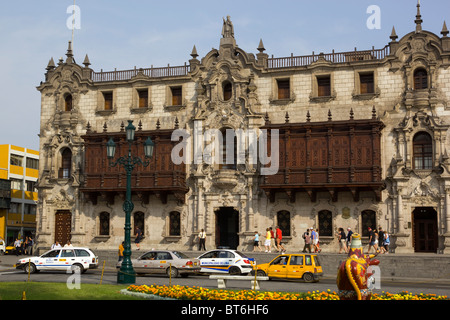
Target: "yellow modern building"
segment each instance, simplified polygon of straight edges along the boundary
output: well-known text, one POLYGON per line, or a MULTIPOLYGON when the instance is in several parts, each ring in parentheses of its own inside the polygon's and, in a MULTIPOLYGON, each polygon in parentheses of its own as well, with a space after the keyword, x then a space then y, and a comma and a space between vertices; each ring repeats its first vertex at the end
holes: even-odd
POLYGON ((2 204, 0 207, 0 238, 6 239, 7 244, 11 243, 17 238, 22 238, 26 236, 34 236, 36 228, 36 205, 38 198, 36 184, 38 179, 39 157, 39 152, 34 150, 7 144, 0 145, 0 178, 2 182, 10 181, 7 183, 2 183, 2 187, 10 184, 10 194, 4 189, 2 195, 2 204))

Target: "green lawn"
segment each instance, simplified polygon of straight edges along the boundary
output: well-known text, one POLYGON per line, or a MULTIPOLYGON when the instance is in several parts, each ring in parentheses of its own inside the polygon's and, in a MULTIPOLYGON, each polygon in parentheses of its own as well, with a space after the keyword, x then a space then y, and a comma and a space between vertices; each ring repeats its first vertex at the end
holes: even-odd
POLYGON ((120 290, 127 288, 127 285, 109 285, 87 284, 81 284, 80 289, 69 289, 65 283, 21 282, 0 282, 0 300, 22 300, 24 290, 26 299, 27 300, 138 300, 134 297, 120 294, 120 290))

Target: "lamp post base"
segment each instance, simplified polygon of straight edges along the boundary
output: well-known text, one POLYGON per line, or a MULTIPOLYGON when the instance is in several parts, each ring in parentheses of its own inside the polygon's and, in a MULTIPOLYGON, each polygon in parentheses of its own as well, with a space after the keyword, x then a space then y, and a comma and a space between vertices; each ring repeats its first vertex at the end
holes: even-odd
POLYGON ((134 273, 130 273, 119 270, 117 274, 117 283, 120 284, 135 284, 136 277, 134 273))

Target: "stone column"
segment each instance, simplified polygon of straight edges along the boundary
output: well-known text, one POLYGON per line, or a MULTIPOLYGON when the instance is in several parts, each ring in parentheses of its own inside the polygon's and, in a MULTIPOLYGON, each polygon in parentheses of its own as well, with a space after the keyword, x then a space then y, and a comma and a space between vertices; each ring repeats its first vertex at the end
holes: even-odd
POLYGON ((443 241, 444 241, 443 245, 444 243, 443 253, 446 254, 450 254, 450 188, 446 187, 445 190, 445 208, 444 213, 445 211, 444 217, 444 221, 441 222, 444 226, 444 230, 445 230, 443 235, 444 237, 443 241))

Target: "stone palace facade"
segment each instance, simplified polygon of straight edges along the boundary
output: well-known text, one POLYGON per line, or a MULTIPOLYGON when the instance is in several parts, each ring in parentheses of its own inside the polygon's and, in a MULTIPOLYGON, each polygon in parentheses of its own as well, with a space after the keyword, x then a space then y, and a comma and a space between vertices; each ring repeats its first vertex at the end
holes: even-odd
POLYGON ((132 227, 140 227, 144 235, 142 249, 163 248, 183 250, 197 250, 196 238, 202 228, 207 232, 206 249, 218 246, 252 250, 255 231, 264 235, 266 228, 278 226, 282 229, 286 249, 295 251, 303 248, 302 234, 309 226, 319 229, 322 250, 332 252, 338 251, 337 229, 349 227, 362 234, 367 244, 367 228, 380 226, 391 234, 391 251, 399 253, 426 252, 450 253, 450 161, 449 157, 450 97, 450 40, 445 22, 440 35, 423 30, 419 5, 414 30, 399 39, 394 28, 386 47, 379 49, 275 58, 268 55, 261 39, 257 54, 247 53, 236 45, 234 27, 229 18, 224 19, 219 49, 213 49, 200 59, 194 45, 189 62, 183 66, 104 72, 94 72, 87 55, 82 65, 75 63, 70 43, 65 59, 55 64, 51 58, 43 81, 38 88, 42 95, 41 108, 39 195, 37 219, 37 244, 44 250, 57 240, 102 250, 116 250, 124 238, 124 210, 126 176, 123 167, 110 167, 106 155, 106 144, 111 137, 117 144, 116 154, 125 155, 127 151, 124 128, 131 119, 136 127, 135 155, 143 156, 143 142, 149 135, 155 143, 155 153, 148 167, 135 166, 132 181, 133 200, 132 227))

